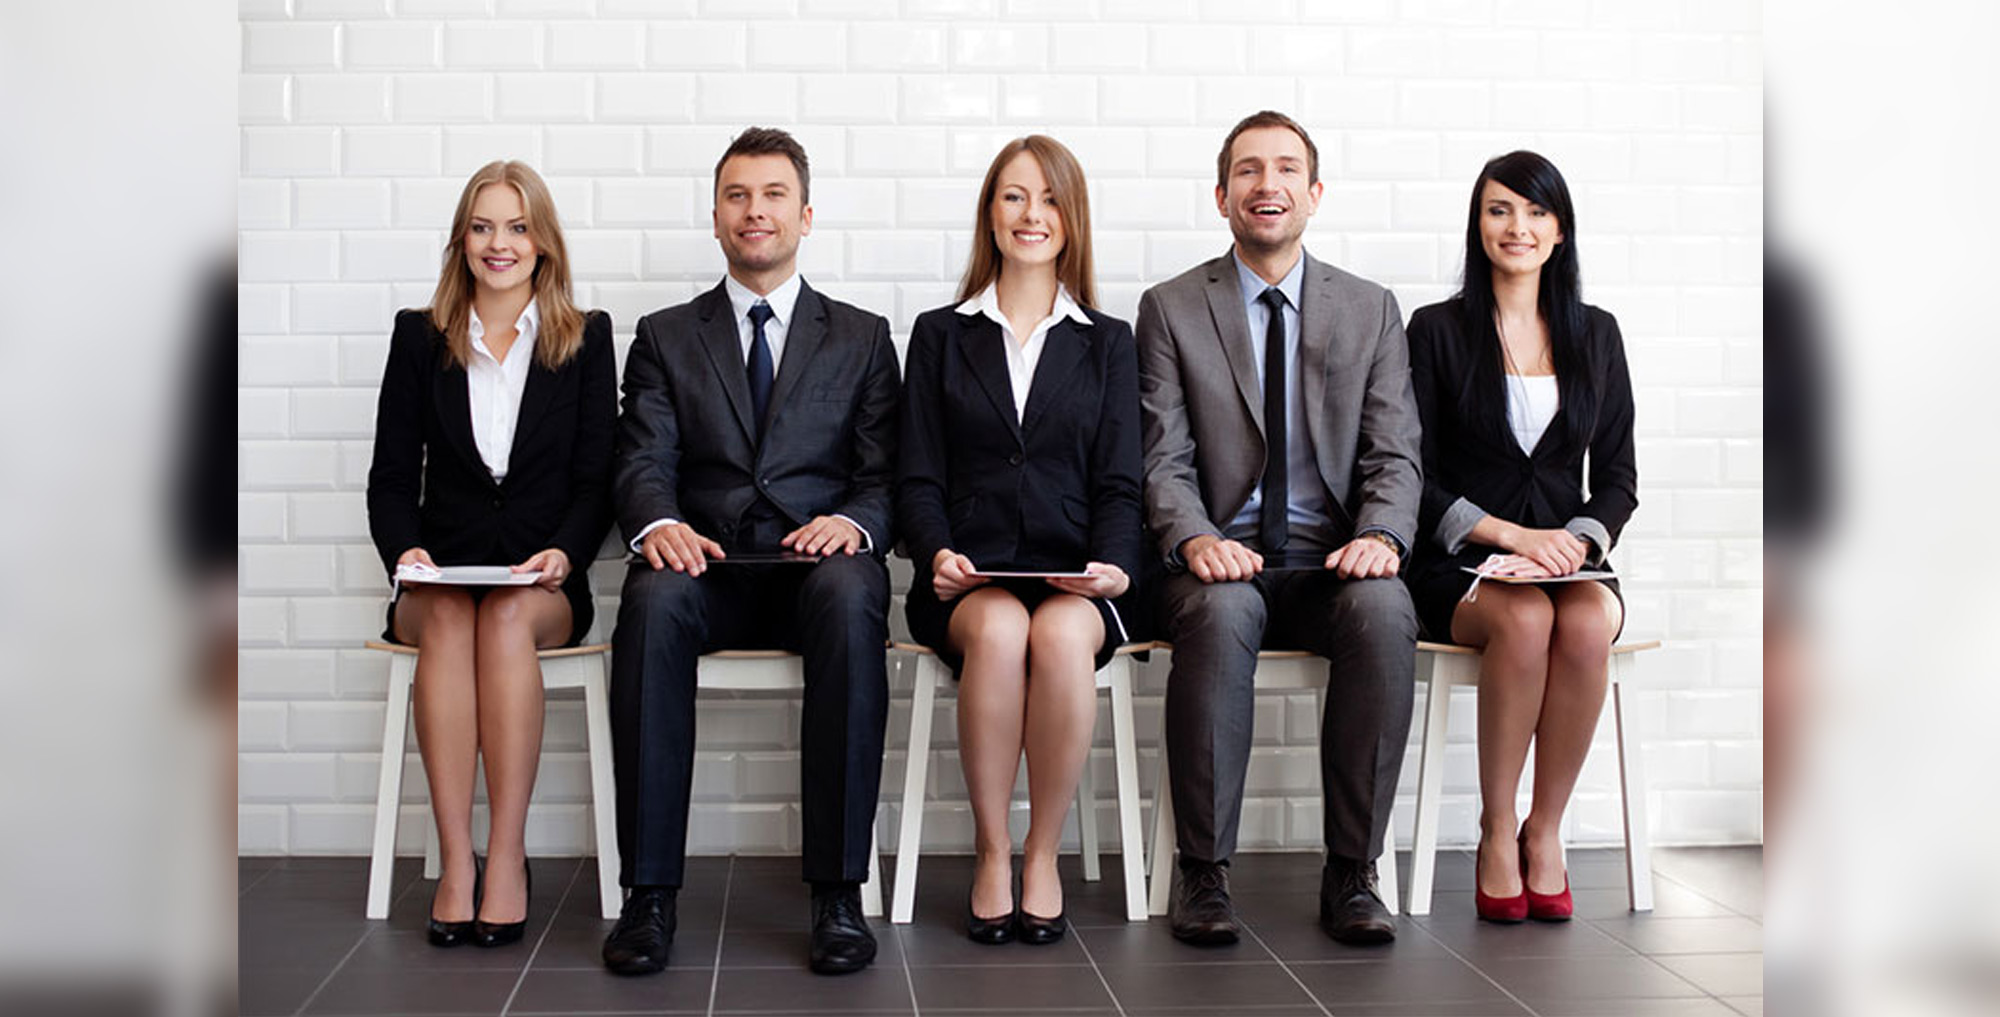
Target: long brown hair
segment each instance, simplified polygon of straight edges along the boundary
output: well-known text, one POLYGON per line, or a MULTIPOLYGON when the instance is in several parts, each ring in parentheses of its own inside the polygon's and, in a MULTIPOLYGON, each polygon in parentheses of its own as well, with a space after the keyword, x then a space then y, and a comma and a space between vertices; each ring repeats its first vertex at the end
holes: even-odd
POLYGON ((582 347, 583 315, 575 304, 566 248, 553 200, 543 179, 529 166, 516 160, 493 161, 477 170, 467 182, 456 207, 436 289, 427 311, 433 325, 445 336, 448 359, 464 368, 471 360, 470 325, 475 284, 465 256, 465 242, 476 194, 488 184, 511 185, 521 196, 528 234, 539 254, 531 281, 540 319, 534 359, 551 371, 571 360, 582 347))
POLYGON ((959 302, 974 297, 999 278, 1002 261, 993 231, 991 210, 1001 170, 1024 150, 1033 154, 1046 177, 1064 226, 1065 243, 1056 260, 1056 278, 1082 307, 1096 307, 1096 300, 1088 192, 1082 168, 1070 150, 1050 136, 1035 134, 1012 140, 993 159, 981 188, 975 216, 971 254, 958 296, 959 302))

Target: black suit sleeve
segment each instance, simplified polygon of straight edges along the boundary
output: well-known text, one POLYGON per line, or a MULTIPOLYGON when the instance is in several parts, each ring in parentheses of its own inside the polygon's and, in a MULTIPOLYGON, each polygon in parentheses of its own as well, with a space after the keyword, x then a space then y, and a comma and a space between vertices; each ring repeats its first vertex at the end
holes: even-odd
POLYGON ((1440 481, 1439 463, 1440 403, 1440 385, 1452 375, 1449 366, 1440 363, 1440 346, 1447 341, 1451 325, 1441 320, 1444 312, 1425 307, 1414 314, 1406 332, 1409 348, 1411 374, 1421 427, 1420 443, 1424 482, 1420 506, 1419 533, 1426 535, 1437 535, 1442 517, 1460 497, 1457 493, 1446 489, 1440 481))
POLYGON ((901 386, 894 347, 890 339, 887 320, 876 315, 869 362, 854 420, 850 466, 852 479, 845 502, 831 513, 847 516, 868 531, 876 557, 885 557, 894 542, 892 505, 896 478, 901 386))
POLYGON ((898 513, 909 554, 920 570, 927 571, 938 551, 952 545, 945 501, 947 479, 940 349, 944 336, 927 315, 916 320, 908 346, 902 416, 898 500, 898 513))
POLYGON ((647 525, 664 517, 685 520, 678 503, 678 465, 681 453, 680 433, 668 376, 653 334, 652 317, 640 319, 635 340, 630 349, 624 375, 622 410, 618 420, 615 460, 615 511, 622 538, 629 545, 647 525))
POLYGON ((435 355, 428 322, 422 312, 402 311, 397 316, 379 394, 372 459, 368 477, 366 501, 371 537, 386 568, 392 573, 400 554, 421 544, 420 496, 424 458, 423 402, 426 375, 424 357, 435 355))
POLYGON ((1141 454, 1136 349, 1132 329, 1118 321, 1108 339, 1103 396, 1092 452, 1092 492, 1090 545, 1096 559, 1119 566, 1135 584, 1139 577, 1140 544, 1142 536, 1141 474, 1144 467, 1141 454))
POLYGON ((1596 332, 1603 344, 1598 353, 1603 366, 1603 388, 1589 451, 1588 497, 1580 513, 1601 523, 1615 541, 1638 505, 1633 396, 1621 333, 1614 317, 1601 311, 1596 332))
POLYGON ((574 442, 570 451, 571 499, 551 544, 568 555, 573 570, 585 569, 595 558, 609 524, 611 472, 615 437, 617 398, 611 319, 607 313, 595 312, 586 317, 583 344, 576 361, 580 390, 574 442))

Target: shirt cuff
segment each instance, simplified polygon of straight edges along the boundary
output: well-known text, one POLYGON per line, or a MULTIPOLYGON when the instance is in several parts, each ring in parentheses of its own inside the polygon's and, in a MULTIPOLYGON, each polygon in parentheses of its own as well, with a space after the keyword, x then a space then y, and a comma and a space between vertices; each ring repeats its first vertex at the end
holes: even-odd
POLYGON ((874 550, 872 536, 868 530, 852 518, 844 514, 834 513, 833 517, 849 523, 862 535, 862 545, 857 551, 863 554, 872 554, 874 550))
POLYGON ((1437 525, 1434 536, 1447 554, 1456 554, 1462 551, 1476 525, 1489 514, 1466 498, 1460 497, 1448 507, 1437 525))
POLYGON ((1612 543, 1608 530, 1600 520, 1586 516, 1578 516, 1568 521, 1563 529, 1591 543, 1591 551, 1587 558, 1587 564, 1591 566, 1601 566, 1604 562, 1612 543))
POLYGON ((664 517, 649 524, 639 532, 637 536, 630 541, 629 548, 632 553, 636 554, 641 553, 641 545, 647 535, 664 526, 676 524, 680 521, 670 517, 664 517))
POLYGON ((1401 536, 1394 531, 1386 527, 1377 525, 1364 528, 1356 534, 1357 538, 1378 534, 1390 541, 1399 558, 1406 557, 1409 550, 1409 545, 1401 536))

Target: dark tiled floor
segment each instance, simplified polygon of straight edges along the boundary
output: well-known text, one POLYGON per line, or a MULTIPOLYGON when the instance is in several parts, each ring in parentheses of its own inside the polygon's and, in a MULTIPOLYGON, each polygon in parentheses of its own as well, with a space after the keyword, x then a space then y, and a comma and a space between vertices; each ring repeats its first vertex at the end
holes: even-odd
POLYGON ((505 1014, 509 1015, 664 1014, 1095 1014, 1272 1017, 1486 1017, 1490 1015, 1754 1015, 1762 1013, 1761 850, 1740 848, 1656 851, 1656 912, 1638 916, 1627 911, 1619 851, 1573 851, 1569 860, 1580 920, 1559 925, 1492 926, 1472 917, 1471 855, 1442 851, 1432 916, 1399 919, 1399 939, 1385 948, 1347 948, 1329 941, 1314 924, 1318 858, 1309 854, 1244 855, 1231 871, 1235 897, 1251 934, 1233 948, 1197 949, 1172 941, 1163 919, 1126 924, 1115 856, 1105 858, 1106 881, 1084 884, 1072 859, 1065 859, 1071 935, 1051 948, 978 946, 961 933, 970 858, 926 859, 912 926, 876 925, 881 948, 875 967, 838 980, 812 976, 804 967, 807 897, 794 859, 692 859, 669 971, 649 978, 620 979, 602 971, 597 954, 609 925, 596 915, 596 870, 591 859, 536 859, 530 929, 523 944, 495 950, 429 948, 421 933, 432 889, 414 858, 398 862, 390 920, 363 920, 366 859, 240 859, 240 1007, 244 1015, 505 1014))

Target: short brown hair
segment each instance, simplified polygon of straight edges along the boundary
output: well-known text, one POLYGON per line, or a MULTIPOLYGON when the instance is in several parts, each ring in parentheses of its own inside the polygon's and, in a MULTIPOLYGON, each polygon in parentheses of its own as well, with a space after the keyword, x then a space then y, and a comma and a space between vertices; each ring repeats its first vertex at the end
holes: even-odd
POLYGON ((991 208, 997 190, 999 173, 1022 152, 1030 153, 1040 165, 1061 217, 1066 240, 1056 260, 1057 279, 1082 307, 1096 307, 1088 189, 1081 166, 1071 151, 1051 136, 1036 134, 1015 139, 1004 146, 992 161, 981 188, 976 209, 971 253, 958 297, 961 302, 980 293, 1000 277, 1001 259, 993 229, 991 208))
POLYGON ((729 159, 736 156, 783 155, 791 161, 799 179, 802 205, 810 205, 810 175, 808 158, 802 146, 792 135, 781 129, 752 126, 746 129, 736 136, 716 163, 714 174, 715 186, 719 188, 721 170, 729 159))
POLYGON ((1291 130, 1301 138, 1307 150, 1309 184, 1318 182, 1318 155, 1316 146, 1303 126, 1285 114, 1269 110, 1263 110, 1245 117, 1232 128, 1225 139, 1217 160, 1217 189, 1225 189, 1231 157, 1231 150, 1234 142, 1241 133, 1252 129, 1275 127, 1291 130))

